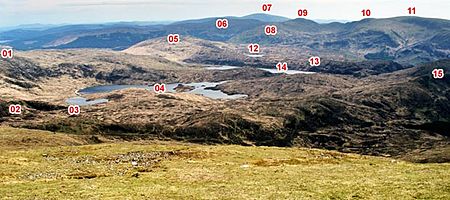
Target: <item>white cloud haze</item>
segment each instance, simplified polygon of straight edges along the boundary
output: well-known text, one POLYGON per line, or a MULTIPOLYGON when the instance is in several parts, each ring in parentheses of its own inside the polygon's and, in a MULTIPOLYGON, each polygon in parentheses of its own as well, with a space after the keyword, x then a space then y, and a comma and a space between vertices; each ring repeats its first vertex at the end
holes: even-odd
POLYGON ((129 1, 119 0, 0 0, 0 12, 2 16, 0 20, 0 26, 12 26, 22 24, 40 23, 45 24, 74 23, 95 23, 121 21, 153 21, 178 20, 222 16, 241 16, 261 12, 261 6, 263 2, 272 3, 273 7, 269 14, 279 15, 296 19, 297 10, 301 8, 309 9, 307 19, 327 19, 358 20, 362 18, 361 9, 371 9, 373 18, 381 18, 408 15, 407 7, 416 7, 417 16, 426 17, 450 19, 450 1, 446 0, 305 0, 301 1, 289 0, 268 0, 264 1, 258 0, 133 0, 129 1))

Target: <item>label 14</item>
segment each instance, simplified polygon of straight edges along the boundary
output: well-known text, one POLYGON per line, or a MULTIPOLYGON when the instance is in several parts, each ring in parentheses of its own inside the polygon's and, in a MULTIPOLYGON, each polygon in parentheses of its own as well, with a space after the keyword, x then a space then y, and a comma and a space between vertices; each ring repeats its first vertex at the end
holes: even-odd
POLYGON ((21 105, 10 105, 9 108, 9 113, 15 115, 21 114, 22 113, 22 109, 21 105))
POLYGON ((288 70, 288 66, 286 62, 281 63, 280 61, 276 66, 278 72, 287 72, 288 70))

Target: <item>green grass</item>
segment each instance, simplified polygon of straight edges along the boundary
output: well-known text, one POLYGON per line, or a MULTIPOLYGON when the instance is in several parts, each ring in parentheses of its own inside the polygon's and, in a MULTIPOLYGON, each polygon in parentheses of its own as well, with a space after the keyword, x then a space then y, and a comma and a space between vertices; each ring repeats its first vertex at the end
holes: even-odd
MULTIPOLYGON (((5 199, 450 199, 450 164, 417 164, 383 158, 338 153, 333 151, 293 148, 226 146, 210 146, 173 142, 148 141, 122 142, 75 146, 36 145, 26 148, 1 147, 0 164, 0 198, 5 199), (131 164, 131 159, 139 159, 137 167, 131 164)), ((47 137, 55 135, 47 132, 28 132, 20 129, 15 137, 18 142, 17 135, 47 137)), ((15 129, 0 128, 0 132, 3 140, 8 140, 15 129)))

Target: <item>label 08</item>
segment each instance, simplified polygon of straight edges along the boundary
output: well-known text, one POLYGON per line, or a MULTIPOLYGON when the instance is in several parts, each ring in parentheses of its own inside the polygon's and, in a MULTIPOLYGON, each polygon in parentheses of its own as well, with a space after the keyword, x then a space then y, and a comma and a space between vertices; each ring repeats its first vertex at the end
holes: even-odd
POLYGON ((269 36, 272 36, 270 35, 275 36, 277 33, 277 26, 275 25, 266 25, 264 31, 265 29, 265 34, 269 36))

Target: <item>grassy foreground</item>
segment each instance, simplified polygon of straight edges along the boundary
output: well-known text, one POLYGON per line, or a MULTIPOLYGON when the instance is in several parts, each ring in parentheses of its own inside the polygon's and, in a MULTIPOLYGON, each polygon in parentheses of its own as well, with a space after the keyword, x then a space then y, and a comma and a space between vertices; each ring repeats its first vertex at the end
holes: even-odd
POLYGON ((418 164, 384 158, 345 154, 332 151, 292 148, 226 146, 210 146, 173 142, 149 141, 126 142, 120 141, 110 141, 105 143, 88 145, 89 138, 78 137, 41 131, 35 131, 2 127, 0 131, 0 198, 5 199, 417 199, 450 199, 450 164, 418 164))

